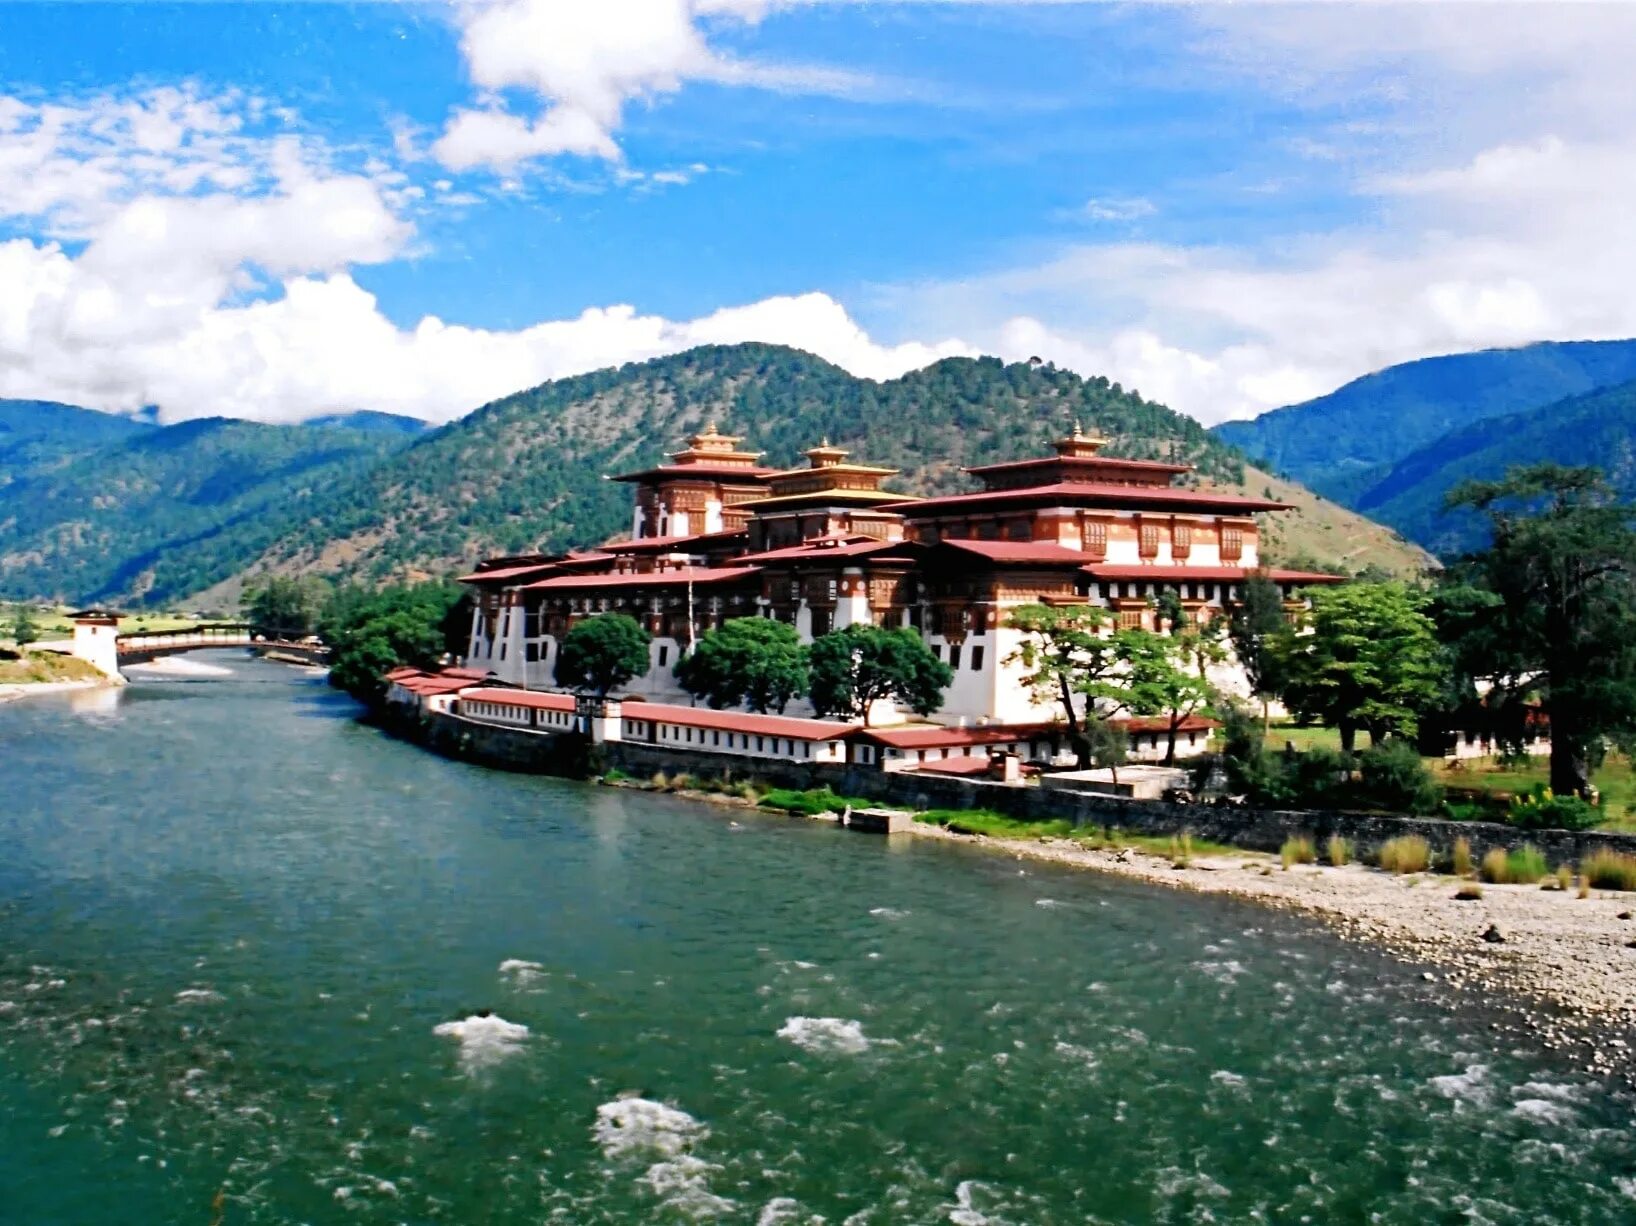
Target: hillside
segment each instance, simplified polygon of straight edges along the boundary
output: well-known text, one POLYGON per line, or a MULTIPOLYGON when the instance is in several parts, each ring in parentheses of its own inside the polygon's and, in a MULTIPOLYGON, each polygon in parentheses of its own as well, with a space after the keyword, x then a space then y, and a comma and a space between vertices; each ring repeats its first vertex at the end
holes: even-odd
POLYGON ((1217 436, 1257 462, 1340 502, 1362 509, 1361 494, 1385 478, 1390 467, 1446 434, 1484 420, 1539 407, 1636 378, 1636 340, 1594 342, 1552 342, 1426 359, 1391 367, 1356 380, 1321 398, 1267 413, 1251 421, 1229 422, 1214 428, 1217 436))
POLYGON ((149 422, 48 401, 0 399, 0 491, 23 478, 50 470, 96 450, 155 429, 149 422))
MULTIPOLYGON (((279 426, 212 418, 158 428, 83 410, 66 410, 82 419, 104 419, 113 426, 103 433, 101 447, 48 434, 20 475, 0 492, 0 595, 22 598, 46 596, 78 601, 171 603, 235 574, 298 520, 305 503, 339 483, 360 475, 402 444, 402 434, 340 428, 279 426)), ((43 416, 47 427, 66 419, 54 411, 43 416)))
MULTIPOLYGON (((1077 418, 1111 436, 1110 455, 1175 459, 1197 466, 1199 481, 1258 494, 1294 488, 1253 469, 1194 421, 1100 379, 1083 379, 1067 371, 987 359, 950 359, 883 384, 861 379, 808 354, 775 345, 714 346, 554 382, 507 397, 415 442, 373 471, 311 503, 303 522, 259 558, 255 570, 306 571, 369 581, 445 572, 492 553, 558 549, 599 541, 628 528, 630 490, 601 476, 651 464, 712 417, 778 464, 797 464, 801 449, 826 436, 864 459, 904 469, 896 487, 915 492, 953 492, 970 487, 961 466, 1038 455, 1077 418)), ((1402 573, 1426 564, 1425 555, 1358 517, 1299 491, 1303 506, 1274 531, 1278 556, 1356 569, 1371 565, 1402 573)))
POLYGON ((1547 460, 1568 465, 1593 465, 1603 469, 1622 498, 1636 501, 1636 383, 1632 382, 1455 430, 1402 459, 1359 495, 1358 509, 1442 554, 1458 553, 1481 543, 1482 524, 1471 515, 1448 515, 1442 510, 1445 495, 1463 480, 1500 478, 1508 468, 1547 460))

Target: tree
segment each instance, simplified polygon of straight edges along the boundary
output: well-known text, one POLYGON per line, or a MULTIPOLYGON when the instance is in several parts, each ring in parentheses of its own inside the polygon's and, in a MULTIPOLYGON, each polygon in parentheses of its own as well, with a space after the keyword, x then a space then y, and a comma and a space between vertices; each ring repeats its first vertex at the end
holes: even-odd
POLYGON ((1441 628, 1461 674, 1492 684, 1491 698, 1513 700, 1535 694, 1544 700, 1552 724, 1551 789, 1558 795, 1588 794, 1591 772, 1608 739, 1626 742, 1636 733, 1636 509, 1620 504, 1598 470, 1546 464, 1511 470, 1502 481, 1464 484, 1449 495, 1450 507, 1467 506, 1487 516, 1492 530, 1491 546, 1453 566, 1440 601, 1441 628))
POLYGON ((1270 698, 1277 694, 1280 682, 1278 666, 1282 656, 1278 646, 1288 630, 1282 594, 1278 586, 1263 573, 1255 572, 1248 575, 1240 586, 1240 600, 1228 615, 1227 634, 1253 695, 1261 700, 1263 735, 1270 726, 1270 698))
POLYGON ((29 645, 39 640, 39 629, 30 606, 25 603, 17 606, 12 626, 12 637, 19 651, 25 651, 29 645))
POLYGON ((1110 674, 1117 664, 1109 638, 1102 633, 1109 621, 1104 609, 1088 604, 1062 606, 1037 604, 1017 607, 1008 617, 1005 625, 1025 636, 1004 663, 1020 665, 1026 672, 1020 680, 1037 703, 1059 702, 1082 767, 1087 763, 1076 696, 1085 694, 1085 686, 1110 674))
POLYGON ((771 618, 747 617, 728 620, 702 637, 694 650, 679 662, 675 671, 679 682, 686 691, 717 709, 743 705, 756 712, 783 712, 789 701, 808 690, 809 678, 806 656, 794 626, 771 618))
POLYGON ((241 599, 241 609, 251 624, 253 633, 269 638, 290 641, 305 638, 317 631, 330 593, 323 581, 310 577, 299 578, 280 575, 266 575, 247 586, 241 599))
POLYGON ((575 624, 564 636, 558 652, 555 674, 558 682, 571 689, 604 698, 612 691, 648 670, 651 637, 633 617, 618 613, 608 613, 591 617, 575 624))
POLYGON ((395 667, 406 665, 427 669, 439 667, 447 651, 444 623, 463 595, 456 584, 427 583, 405 587, 391 587, 372 593, 357 589, 342 589, 326 607, 319 623, 321 636, 330 649, 330 683, 367 703, 378 702, 385 692, 384 673, 395 667))
POLYGON ((1441 693, 1444 661, 1433 624, 1424 611, 1427 598, 1399 583, 1373 584, 1355 583, 1314 593, 1308 632, 1285 636, 1280 650, 1285 702, 1300 716, 1333 725, 1339 730, 1342 752, 1352 755, 1358 729, 1366 729, 1376 744, 1389 735, 1415 736, 1419 714, 1436 703, 1441 693))
POLYGON ((944 692, 953 680, 953 671, 929 649, 916 631, 906 628, 887 629, 869 624, 856 623, 818 638, 809 648, 810 696, 819 715, 841 714, 862 718, 867 728, 872 704, 888 698, 925 716, 941 707, 944 692))
POLYGON ((1096 693, 1113 709, 1123 709, 1134 715, 1162 715, 1166 721, 1167 747, 1164 765, 1174 765, 1178 730, 1185 720, 1214 701, 1214 691, 1200 670, 1195 672, 1195 652, 1204 650, 1200 644, 1189 640, 1186 632, 1165 636, 1134 628, 1119 631, 1114 637, 1114 653, 1121 666, 1118 672, 1095 687, 1096 693))

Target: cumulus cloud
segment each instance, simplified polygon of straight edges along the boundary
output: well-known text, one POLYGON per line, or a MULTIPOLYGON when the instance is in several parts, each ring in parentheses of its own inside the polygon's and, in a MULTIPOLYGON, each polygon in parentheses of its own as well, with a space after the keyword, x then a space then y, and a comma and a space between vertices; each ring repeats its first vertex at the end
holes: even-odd
POLYGON ((674 93, 690 80, 795 92, 848 93, 862 86, 861 78, 839 70, 738 60, 711 45, 710 28, 721 23, 752 24, 781 4, 776 0, 469 0, 457 9, 461 50, 470 78, 482 93, 479 106, 458 108, 430 150, 446 166, 458 172, 483 167, 507 173, 535 158, 566 154, 618 162, 622 154, 615 138, 628 103, 674 93))

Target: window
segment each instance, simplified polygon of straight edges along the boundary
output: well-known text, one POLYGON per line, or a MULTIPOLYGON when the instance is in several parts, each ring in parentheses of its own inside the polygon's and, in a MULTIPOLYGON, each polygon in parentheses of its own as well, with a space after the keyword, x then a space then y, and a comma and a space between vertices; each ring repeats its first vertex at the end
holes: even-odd
POLYGON ((662 668, 666 666, 668 662, 669 652, 669 646, 661 644, 658 649, 658 666, 662 668))
POLYGON ((502 661, 506 659, 507 647, 507 642, 502 641, 500 645, 500 650, 499 657, 502 661))
POLYGON ((961 654, 961 647, 957 644, 951 644, 949 652, 949 667, 954 670, 958 670, 960 666, 961 654))
POLYGON ((1235 527, 1223 527, 1221 542, 1221 556, 1224 561, 1236 561, 1241 559, 1243 554, 1243 532, 1241 528, 1235 527))
POLYGON ((941 660, 943 653, 943 645, 934 643, 932 646, 932 650, 935 657, 941 660))
POLYGON ((720 746, 721 742, 721 735, 719 731, 715 731, 713 734, 713 746, 720 746))
POLYGON ((1146 558, 1157 557, 1160 547, 1160 529, 1158 524, 1145 522, 1140 525, 1139 533, 1140 539, 1140 555, 1146 558))
POLYGON ((1010 522, 1007 529, 1007 536, 1014 541, 1028 541, 1031 536, 1031 530, 1029 522, 1025 519, 1017 519, 1010 522))
POLYGON ((764 739, 760 736, 756 736, 756 750, 760 752, 764 751, 764 739))
POLYGON ((1182 523, 1175 523, 1172 530, 1172 554, 1179 558, 1185 558, 1190 555, 1192 539, 1192 528, 1190 524, 1182 523))
POLYGON ((984 666, 985 648, 981 645, 974 645, 971 655, 971 667, 973 671, 981 672, 984 666))
POLYGON ((537 662, 539 659, 539 644, 534 642, 530 642, 526 644, 526 660, 529 662, 537 662))
POLYGON ((1119 613, 1119 628, 1124 629, 1142 629, 1143 610, 1138 607, 1121 609, 1119 613))
POLYGON ((1107 547, 1107 525, 1105 521, 1092 520, 1085 523, 1083 531, 1083 543, 1086 551, 1098 556, 1105 556, 1107 547))

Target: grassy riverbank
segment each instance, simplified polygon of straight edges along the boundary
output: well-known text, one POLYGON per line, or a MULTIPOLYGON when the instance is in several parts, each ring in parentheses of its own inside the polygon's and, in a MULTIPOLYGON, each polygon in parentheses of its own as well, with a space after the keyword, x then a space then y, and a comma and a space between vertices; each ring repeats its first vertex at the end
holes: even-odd
POLYGON ((6 658, 14 653, 0 651, 0 685, 23 685, 104 680, 102 674, 90 664, 75 657, 55 652, 27 652, 16 658, 6 658))

